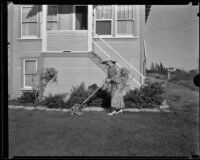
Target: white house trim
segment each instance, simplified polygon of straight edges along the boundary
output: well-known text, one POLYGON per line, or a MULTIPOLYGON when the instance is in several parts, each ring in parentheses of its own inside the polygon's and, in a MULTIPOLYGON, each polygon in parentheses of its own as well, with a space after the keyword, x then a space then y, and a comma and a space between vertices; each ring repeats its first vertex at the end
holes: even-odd
POLYGON ((42 33, 41 31, 42 35, 42 50, 43 52, 47 51, 47 28, 46 30, 47 26, 47 5, 42 5, 42 33))
POLYGON ((92 17, 93 13, 93 5, 88 5, 88 51, 92 51, 92 19, 93 15, 92 17))
POLYGON ((30 86, 26 86, 25 83, 25 64, 26 60, 32 60, 36 61, 36 73, 37 71, 37 66, 38 68, 37 64, 37 62, 38 64, 37 59, 33 59, 29 58, 31 59, 24 59, 23 62, 23 88, 26 89, 32 89, 32 87, 30 86))

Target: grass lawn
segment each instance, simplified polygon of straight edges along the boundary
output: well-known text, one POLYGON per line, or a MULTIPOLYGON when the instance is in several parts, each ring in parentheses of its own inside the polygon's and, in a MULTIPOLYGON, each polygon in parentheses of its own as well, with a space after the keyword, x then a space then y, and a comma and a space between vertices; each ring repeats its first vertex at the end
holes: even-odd
POLYGON ((66 113, 60 112, 51 112, 35 110, 31 111, 21 110, 22 109, 15 110, 9 109, 9 153, 10 157, 17 156, 184 156, 199 155, 199 110, 198 92, 195 92, 183 87, 170 84, 166 88, 167 93, 166 95, 168 103, 171 105, 172 113, 131 113, 127 112, 120 115, 109 116, 104 112, 85 112, 80 116, 67 115, 66 113), (172 98, 175 94, 181 97, 179 101, 175 102, 172 98))

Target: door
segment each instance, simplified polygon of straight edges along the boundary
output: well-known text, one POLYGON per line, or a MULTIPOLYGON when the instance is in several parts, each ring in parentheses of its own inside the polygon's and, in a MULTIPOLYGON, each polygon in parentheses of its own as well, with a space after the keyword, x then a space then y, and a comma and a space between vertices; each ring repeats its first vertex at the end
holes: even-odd
POLYGON ((87 30, 88 28, 88 6, 75 6, 75 30, 87 30))

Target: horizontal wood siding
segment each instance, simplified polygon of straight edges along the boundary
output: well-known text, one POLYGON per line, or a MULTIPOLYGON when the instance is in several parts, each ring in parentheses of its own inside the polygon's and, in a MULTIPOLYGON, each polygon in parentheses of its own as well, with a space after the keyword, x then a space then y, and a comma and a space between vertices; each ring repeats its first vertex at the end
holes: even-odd
POLYGON ((86 86, 87 87, 92 84, 96 83, 99 87, 102 83, 105 78, 105 73, 88 58, 90 57, 45 57, 44 60, 44 68, 49 67, 54 67, 58 72, 58 82, 53 84, 49 84, 46 89, 43 95, 47 95, 51 93, 53 94, 64 93, 69 93, 72 86, 76 86, 80 84, 80 83, 84 81, 86 86))
POLYGON ((12 27, 13 33, 12 32, 13 40, 13 44, 12 48, 13 52, 13 57, 10 63, 12 63, 13 67, 12 65, 13 72, 12 70, 12 97, 16 97, 20 95, 22 93, 20 90, 20 88, 22 88, 22 71, 21 57, 31 57, 40 56, 40 53, 42 49, 41 39, 20 39, 20 30, 21 32, 20 25, 20 5, 14 5, 13 9, 13 23, 12 27))
POLYGON ((73 5, 59 5, 58 8, 59 25, 59 29, 62 30, 72 30, 73 28, 73 5))
MULTIPOLYGON (((140 40, 138 39, 118 39, 107 39, 106 37, 105 41, 125 59, 139 71, 140 71, 140 40)), ((106 46, 103 42, 98 39, 94 39, 95 42, 100 46, 110 55, 111 55, 111 59, 116 60, 122 67, 126 67, 128 70, 130 67, 128 65, 115 54, 114 53, 111 49, 106 46)), ((137 73, 136 75, 135 73, 135 77, 140 83, 140 78, 137 73)), ((96 53, 97 55, 99 54, 97 53, 96 53)), ((95 49, 95 46, 94 47, 95 49)), ((95 53, 95 50, 94 51, 95 53)))
POLYGON ((88 35, 87 31, 48 31, 47 34, 47 50, 50 51, 59 51, 63 50, 80 51, 87 51, 88 49, 88 35))

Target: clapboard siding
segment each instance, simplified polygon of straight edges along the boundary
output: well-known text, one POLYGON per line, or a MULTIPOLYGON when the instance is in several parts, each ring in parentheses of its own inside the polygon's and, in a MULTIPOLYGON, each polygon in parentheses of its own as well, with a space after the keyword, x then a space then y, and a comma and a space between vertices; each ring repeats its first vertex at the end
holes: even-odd
POLYGON ((12 58, 10 61, 12 64, 11 76, 12 80, 11 84, 12 88, 12 93, 11 97, 16 98, 14 97, 18 97, 22 92, 20 90, 21 87, 22 89, 22 62, 21 57, 30 57, 40 56, 40 53, 42 49, 42 43, 41 39, 21 39, 20 35, 21 31, 20 20, 20 9, 21 5, 13 5, 13 18, 12 33, 9 34, 12 34, 12 45, 10 50, 12 51, 12 58))
POLYGON ((87 31, 48 31, 47 34, 47 50, 52 51, 70 50, 73 51, 87 51, 88 49, 88 36, 87 31))
POLYGON ((80 84, 83 80, 86 86, 87 87, 92 84, 96 83, 98 86, 101 85, 106 76, 104 72, 95 64, 88 58, 90 57, 45 57, 44 60, 44 68, 49 67, 54 67, 58 72, 58 82, 54 84, 49 84, 46 89, 44 93, 44 95, 61 93, 69 93, 72 86, 76 86, 80 84))
MULTIPOLYGON (((138 39, 106 39, 108 38, 104 39, 111 47, 115 50, 125 59, 139 71, 140 71, 140 40, 138 39)), ((123 67, 125 67, 129 69, 130 67, 122 60, 109 48, 101 41, 98 39, 94 39, 94 41, 110 55, 111 55, 112 58, 111 59, 115 60, 123 67)), ((137 80, 140 82, 140 77, 137 75, 139 74, 135 74, 137 80)), ((96 53, 97 55, 99 54, 97 53, 96 53)), ((95 46, 94 47, 95 49, 95 46)), ((95 50, 94 51, 95 53, 95 50)))
POLYGON ((62 30, 72 30, 73 28, 73 5, 59 5, 58 7, 59 11, 58 9, 59 23, 59 29, 62 30))

